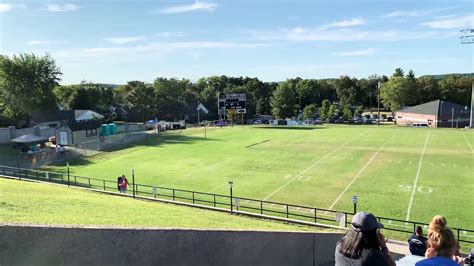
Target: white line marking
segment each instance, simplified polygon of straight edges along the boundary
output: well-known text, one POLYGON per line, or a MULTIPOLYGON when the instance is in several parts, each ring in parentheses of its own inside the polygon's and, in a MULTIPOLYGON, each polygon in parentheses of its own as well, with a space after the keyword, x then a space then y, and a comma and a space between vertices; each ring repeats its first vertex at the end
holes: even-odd
POLYGON ((416 176, 413 187, 411 188, 413 189, 412 191, 410 200, 409 205, 407 209, 407 213, 406 220, 410 220, 410 214, 413 201, 414 195, 416 191, 416 188, 419 177, 420 171, 421 171, 422 163, 426 148, 430 134, 430 131, 428 131, 428 133, 426 136, 425 142, 424 145, 420 159, 416 176))
POLYGON ((465 132, 463 132, 464 139, 465 139, 469 146, 471 150, 471 154, 473 151, 473 146, 472 145, 467 138, 465 134, 465 132))
POLYGON ((394 135, 393 135, 385 141, 381 147, 379 147, 379 148, 369 160, 351 181, 342 192, 338 197, 332 204, 329 208, 330 209, 332 209, 343 196, 346 192, 351 186, 355 181, 370 164, 384 147, 389 143, 389 141, 397 135, 399 131, 396 131, 394 135))
POLYGON ((341 145, 332 151, 325 155, 315 162, 302 171, 287 182, 265 197, 263 200, 267 200, 289 184, 296 180, 297 179, 302 175, 332 154, 336 152, 340 149, 344 147, 348 144, 361 136, 366 134, 369 131, 366 131, 359 135, 358 135, 350 140, 341 145))

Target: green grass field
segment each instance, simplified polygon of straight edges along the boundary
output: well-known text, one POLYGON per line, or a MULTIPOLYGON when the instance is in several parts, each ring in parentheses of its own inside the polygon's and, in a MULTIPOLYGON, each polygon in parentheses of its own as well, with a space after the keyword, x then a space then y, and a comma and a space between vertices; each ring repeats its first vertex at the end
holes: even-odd
MULTIPOLYGON (((233 127, 234 128, 208 128, 206 140, 202 128, 189 129, 182 132, 169 132, 137 144, 130 148, 108 152, 70 162, 73 174, 83 176, 115 180, 118 175, 125 174, 130 178, 130 169, 135 168, 136 183, 224 194, 228 194, 228 180, 233 179, 236 196, 340 210, 352 211, 351 197, 356 194, 359 198, 358 210, 367 210, 380 216, 424 222, 429 222, 436 213, 447 216, 450 226, 474 229, 474 217, 471 210, 474 205, 474 159, 473 154, 474 132, 465 130, 362 126, 344 126, 340 125, 309 128, 233 127)), ((48 167, 56 171, 65 171, 64 165, 48 167)))
POLYGON ((300 231, 314 231, 315 227, 292 225, 278 222, 238 216, 225 213, 163 203, 145 201, 128 198, 106 195, 83 190, 51 185, 4 179, 0 178, 0 222, 57 225, 80 225, 103 226, 171 228, 218 229, 265 230, 300 231))

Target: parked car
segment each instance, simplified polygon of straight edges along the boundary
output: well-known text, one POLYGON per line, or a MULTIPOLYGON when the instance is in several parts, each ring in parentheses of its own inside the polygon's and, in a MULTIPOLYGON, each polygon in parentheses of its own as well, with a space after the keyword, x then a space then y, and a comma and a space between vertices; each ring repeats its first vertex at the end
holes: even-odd
POLYGON ((223 127, 228 125, 228 123, 224 121, 220 120, 220 121, 215 122, 215 126, 223 127))
POLYGON ((353 123, 356 124, 363 124, 364 122, 364 120, 360 117, 354 117, 352 120, 353 123))
POLYGON ((256 125, 262 124, 262 121, 258 119, 254 121, 253 124, 256 125))

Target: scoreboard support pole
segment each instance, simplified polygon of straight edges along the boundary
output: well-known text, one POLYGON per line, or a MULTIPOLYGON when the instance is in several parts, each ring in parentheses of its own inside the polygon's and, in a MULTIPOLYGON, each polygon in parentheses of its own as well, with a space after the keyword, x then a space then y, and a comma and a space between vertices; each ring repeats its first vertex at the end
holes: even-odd
POLYGON ((244 113, 242 113, 241 116, 242 122, 242 126, 244 126, 244 113))

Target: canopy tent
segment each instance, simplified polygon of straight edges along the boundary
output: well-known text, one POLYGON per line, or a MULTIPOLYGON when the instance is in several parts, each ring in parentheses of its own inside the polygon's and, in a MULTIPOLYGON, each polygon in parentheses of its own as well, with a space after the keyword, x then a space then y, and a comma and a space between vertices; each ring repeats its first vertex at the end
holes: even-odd
POLYGON ((14 139, 12 139, 12 142, 20 144, 24 144, 27 145, 43 143, 48 141, 48 137, 43 137, 31 134, 25 134, 27 135, 23 135, 14 139))
POLYGON ((77 121, 88 120, 99 119, 103 119, 104 117, 104 116, 100 114, 90 110, 75 110, 75 120, 77 121))

